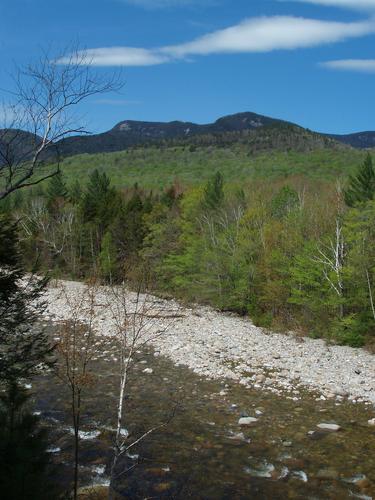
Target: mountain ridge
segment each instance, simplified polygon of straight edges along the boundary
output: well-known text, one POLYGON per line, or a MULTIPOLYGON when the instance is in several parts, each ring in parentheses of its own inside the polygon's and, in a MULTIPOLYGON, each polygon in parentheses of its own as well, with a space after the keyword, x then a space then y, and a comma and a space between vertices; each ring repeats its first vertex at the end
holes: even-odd
MULTIPOLYGON (((315 132, 291 122, 266 116, 251 112, 243 112, 221 117, 212 123, 202 124, 181 121, 161 122, 126 120, 117 123, 112 129, 98 134, 70 136, 53 145, 62 157, 74 156, 81 154, 92 154, 122 151, 130 148, 152 144, 168 145, 187 144, 193 147, 197 145, 224 145, 247 141, 251 151, 285 150, 292 149, 309 151, 313 149, 348 147, 362 149, 375 147, 375 132, 368 131, 342 135, 336 134, 327 134, 315 132)), ((4 147, 0 139, 0 149, 4 147)), ((16 147, 21 148, 22 144, 16 147)))

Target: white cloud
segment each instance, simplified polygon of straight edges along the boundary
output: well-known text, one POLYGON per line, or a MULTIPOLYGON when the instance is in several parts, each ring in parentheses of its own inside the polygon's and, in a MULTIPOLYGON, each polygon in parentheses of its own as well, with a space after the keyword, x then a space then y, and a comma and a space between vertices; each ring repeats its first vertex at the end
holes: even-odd
POLYGON ((219 53, 267 52, 277 50, 283 50, 311 47, 329 43, 342 41, 348 38, 362 36, 374 31, 375 27, 374 22, 359 22, 347 23, 318 20, 286 16, 274 16, 248 19, 237 25, 206 35, 188 43, 162 48, 161 52, 170 56, 181 57, 192 55, 203 55, 219 53))
MULTIPOLYGON (((84 60, 94 66, 149 66, 161 64, 167 62, 168 58, 164 55, 155 51, 141 48, 127 47, 106 47, 102 48, 87 49, 83 52, 84 56, 84 60)), ((58 61, 61 65, 69 61, 69 57, 63 58, 58 61)))
POLYGON ((375 73, 375 59, 347 59, 343 60, 336 60, 324 62, 319 65, 329 69, 347 71, 352 71, 366 73, 375 73))
MULTIPOLYGON (((293 0, 304 3, 309 3, 326 6, 330 6, 346 8, 353 10, 375 10, 375 0, 293 0)), ((286 1, 282 0, 280 1, 286 1)))
MULTIPOLYGON (((128 47, 108 47, 85 50, 85 61, 89 61, 95 66, 148 66, 161 64, 194 56, 202 55, 232 53, 253 53, 268 52, 278 50, 289 50, 319 46, 325 44, 340 42, 350 38, 363 36, 375 32, 375 20, 349 23, 319 20, 288 16, 273 16, 247 19, 240 23, 231 27, 213 32, 186 43, 151 49, 128 47)), ((58 61, 63 64, 70 58, 65 58, 58 61)))

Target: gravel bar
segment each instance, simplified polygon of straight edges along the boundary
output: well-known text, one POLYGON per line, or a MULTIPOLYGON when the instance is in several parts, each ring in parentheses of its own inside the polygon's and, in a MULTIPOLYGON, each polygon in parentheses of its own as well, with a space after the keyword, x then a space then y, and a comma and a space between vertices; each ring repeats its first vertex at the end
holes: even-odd
MULTIPOLYGON (((156 355, 168 356, 176 365, 185 365, 198 374, 206 377, 218 379, 230 378, 247 387, 265 390, 298 401, 306 389, 314 392, 319 400, 330 398, 340 401, 348 399, 354 403, 359 402, 375 405, 375 356, 363 349, 329 345, 325 341, 276 333, 270 333, 252 324, 250 319, 215 311, 211 308, 199 306, 183 307, 173 300, 168 301, 149 296, 142 296, 141 300, 152 302, 153 317, 147 335, 156 355), (167 331, 158 337, 152 334, 166 327, 167 331), (168 311, 164 317, 161 311, 168 311)), ((66 281, 52 283, 47 292, 48 307, 44 318, 54 321, 68 320, 71 316, 70 299, 82 297, 86 286, 81 283, 66 281)), ((102 335, 113 335, 116 330, 115 298, 109 287, 99 287, 96 291, 97 304, 95 326, 102 335)), ((128 303, 136 304, 136 294, 128 292, 128 303)))

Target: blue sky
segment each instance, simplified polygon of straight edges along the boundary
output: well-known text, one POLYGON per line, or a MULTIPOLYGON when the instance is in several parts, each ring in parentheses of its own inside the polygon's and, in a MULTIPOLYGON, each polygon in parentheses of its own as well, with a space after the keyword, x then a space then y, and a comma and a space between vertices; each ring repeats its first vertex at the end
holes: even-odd
POLYGON ((314 130, 341 133, 375 129, 374 83, 375 79, 375 0, 45 0, 0 0, 0 87, 11 87, 9 75, 15 63, 22 64, 34 59, 42 48, 51 47, 57 50, 76 41, 88 50, 93 62, 101 73, 121 67, 126 84, 121 93, 93 98, 83 106, 89 128, 95 132, 109 129, 117 122, 129 119, 157 121, 182 120, 207 123, 227 114, 243 111, 251 111, 292 121, 314 130))

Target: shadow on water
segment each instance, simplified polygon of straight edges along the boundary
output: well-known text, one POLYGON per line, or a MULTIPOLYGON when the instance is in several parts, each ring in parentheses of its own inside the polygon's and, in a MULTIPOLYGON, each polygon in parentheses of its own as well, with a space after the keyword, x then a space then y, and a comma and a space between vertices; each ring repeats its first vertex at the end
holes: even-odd
MULTIPOLYGON (((177 367, 164 357, 155 357, 151 350, 138 353, 132 375, 127 402, 126 427, 130 434, 129 442, 150 428, 166 421, 174 409, 175 415, 169 423, 132 449, 120 465, 123 471, 116 483, 117 498, 232 499, 318 499, 375 498, 375 429, 366 423, 373 415, 371 409, 362 405, 317 400, 316 396, 305 393, 300 401, 277 397, 267 392, 246 389, 230 381, 210 381, 196 375, 185 367, 177 367), (334 422, 342 426, 339 432, 319 432, 316 425, 322 422, 334 422), (257 417, 257 422, 247 427, 239 427, 238 422, 242 416, 257 417), (153 374, 142 373, 146 368, 152 368, 153 374)), ((96 382, 89 390, 86 400, 81 447, 81 486, 94 485, 99 495, 107 484, 112 452, 113 429, 115 420, 118 379, 114 359, 95 361, 96 382)), ((46 374, 34 382, 35 404, 43 419, 51 429, 51 456, 55 465, 54 480, 66 489, 71 480, 72 438, 67 410, 68 394, 57 378, 46 374)))

